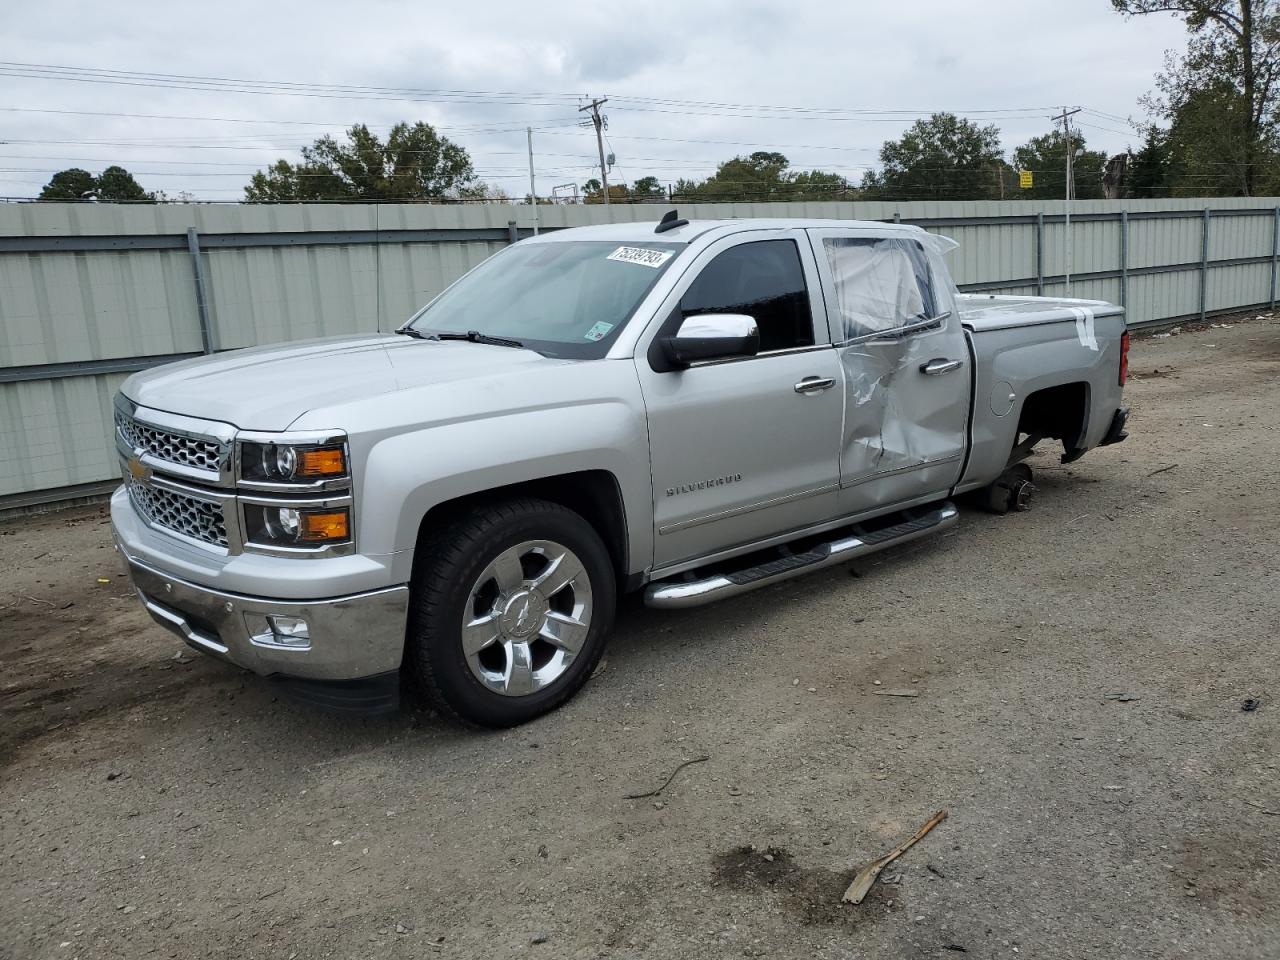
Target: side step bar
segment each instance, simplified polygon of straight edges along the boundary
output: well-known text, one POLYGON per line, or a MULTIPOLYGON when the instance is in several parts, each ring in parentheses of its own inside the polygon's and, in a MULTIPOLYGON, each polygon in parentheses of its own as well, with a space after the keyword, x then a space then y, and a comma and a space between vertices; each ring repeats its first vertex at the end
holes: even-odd
POLYGON ((738 571, 685 581, 661 581, 650 584, 645 591, 644 603, 652 607, 670 609, 694 607, 735 596, 829 566, 854 560, 872 553, 939 532, 954 525, 958 519, 958 511, 952 503, 946 502, 918 517, 873 531, 854 534, 816 546, 804 553, 788 555, 738 571))

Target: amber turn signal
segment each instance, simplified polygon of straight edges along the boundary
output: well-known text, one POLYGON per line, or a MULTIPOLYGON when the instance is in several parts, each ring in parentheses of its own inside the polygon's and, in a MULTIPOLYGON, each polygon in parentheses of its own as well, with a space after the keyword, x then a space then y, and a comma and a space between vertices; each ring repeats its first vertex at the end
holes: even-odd
POLYGON ((297 450, 297 465, 293 476, 303 478, 319 478, 339 476, 347 473, 343 446, 333 446, 297 450))
POLYGON ((320 512, 301 512, 299 540, 309 542, 341 541, 349 538, 349 521, 348 510, 343 510, 320 512))

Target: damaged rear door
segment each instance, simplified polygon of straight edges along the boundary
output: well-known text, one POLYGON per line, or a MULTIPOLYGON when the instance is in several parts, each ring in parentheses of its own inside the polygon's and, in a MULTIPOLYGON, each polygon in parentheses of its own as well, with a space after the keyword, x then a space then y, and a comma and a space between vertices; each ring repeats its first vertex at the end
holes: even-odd
POLYGON ((841 513, 850 515, 885 506, 939 497, 958 481, 964 455, 969 411, 971 374, 968 348, 946 276, 936 277, 931 262, 944 270, 937 255, 911 235, 853 228, 810 230, 834 341, 844 370, 846 386, 839 494, 841 513))

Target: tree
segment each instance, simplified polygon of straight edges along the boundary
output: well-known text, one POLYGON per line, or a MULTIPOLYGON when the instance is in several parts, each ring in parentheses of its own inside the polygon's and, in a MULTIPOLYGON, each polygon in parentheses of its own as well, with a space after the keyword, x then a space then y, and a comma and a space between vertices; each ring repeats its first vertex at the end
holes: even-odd
POLYGON ((786 157, 778 152, 757 151, 746 157, 736 157, 719 165, 715 174, 701 182, 682 179, 676 183, 674 192, 679 199, 703 202, 770 202, 816 200, 834 200, 851 198, 857 193, 846 179, 836 174, 819 171, 792 171, 786 157))
POLYGON ((478 182, 467 150, 439 135, 428 123, 395 124, 384 143, 362 123, 349 128, 343 144, 327 134, 301 150, 302 161, 296 165, 282 158, 263 171, 256 172, 245 189, 246 200, 253 202, 308 200, 417 200, 484 196, 487 186, 478 182))
POLYGON ((1167 132, 1151 124, 1145 131, 1142 147, 1131 157, 1126 176, 1126 195, 1130 198, 1145 199, 1165 197, 1169 195, 1169 153, 1167 141, 1167 132))
MULTIPOLYGON (((604 202, 603 186, 598 178, 592 178, 582 185, 583 195, 583 202, 589 204, 600 204, 604 202)), ((623 203, 630 202, 630 194, 628 188, 622 184, 610 184, 608 190, 610 203, 623 203)))
MULTIPOLYGON (((1061 130, 1054 130, 1044 135, 1035 137, 1014 150, 1014 165, 1021 170, 1031 170, 1034 176, 1032 188, 1018 191, 1018 196, 1028 199, 1063 199, 1065 195, 1066 140, 1061 130)), ((1073 148, 1078 151, 1073 166, 1074 196, 1079 199, 1100 199, 1104 197, 1102 179, 1107 156, 1104 152, 1087 150, 1084 136, 1073 131, 1071 139, 1073 148)))
POLYGON ((103 170, 102 174, 96 177, 88 171, 78 168, 71 168, 55 173, 39 195, 39 200, 86 200, 154 202, 157 198, 155 194, 145 191, 124 167, 112 165, 103 170))
POLYGON ((99 201, 131 201, 154 200, 153 196, 145 191, 125 168, 117 165, 106 167, 97 179, 97 192, 99 201))
POLYGON ((1001 155, 998 129, 995 125, 981 126, 950 113, 936 113, 928 119, 917 120, 897 141, 885 141, 879 153, 882 169, 864 174, 862 188, 868 199, 987 199, 999 196, 1006 165, 1001 155))
POLYGON ((633 201, 643 202, 667 200, 667 193, 655 176, 645 176, 637 179, 630 187, 630 196, 633 201))
POLYGON ((1206 176, 1203 159, 1217 151, 1222 157, 1214 161, 1223 175, 1204 181, 1199 193, 1214 191, 1256 196, 1260 179, 1269 172, 1277 140, 1280 99, 1280 0, 1111 0, 1116 11, 1128 17, 1168 12, 1183 20, 1190 35, 1187 52, 1180 57, 1171 54, 1156 81, 1158 94, 1148 98, 1148 107, 1183 131, 1171 130, 1171 151, 1177 143, 1184 154, 1185 177, 1206 176))
POLYGON ((42 190, 38 199, 43 200, 79 200, 96 198, 96 178, 88 171, 78 168, 70 168, 55 173, 42 190))
POLYGON ((789 195, 789 199, 800 201, 808 200, 821 201, 851 200, 859 197, 859 191, 843 176, 829 172, 817 170, 810 170, 791 173, 782 192, 789 195))

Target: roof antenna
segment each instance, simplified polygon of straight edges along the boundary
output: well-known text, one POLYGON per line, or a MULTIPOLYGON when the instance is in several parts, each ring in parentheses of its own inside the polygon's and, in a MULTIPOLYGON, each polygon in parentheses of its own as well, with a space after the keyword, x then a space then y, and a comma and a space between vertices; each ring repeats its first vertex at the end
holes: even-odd
POLYGON ((654 230, 655 234, 660 234, 668 231, 688 224, 689 220, 679 218, 676 210, 672 209, 665 214, 658 225, 654 230))

